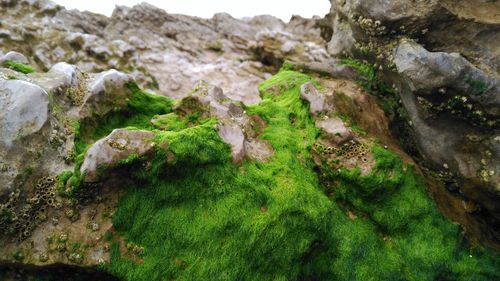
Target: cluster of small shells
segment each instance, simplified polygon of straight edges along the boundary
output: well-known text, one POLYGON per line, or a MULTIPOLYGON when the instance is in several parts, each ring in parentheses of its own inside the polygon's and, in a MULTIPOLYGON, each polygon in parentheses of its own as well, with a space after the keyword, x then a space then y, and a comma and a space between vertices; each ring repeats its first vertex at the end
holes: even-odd
MULTIPOLYGON (((355 48, 365 55, 373 54, 375 56, 378 63, 373 64, 374 69, 382 70, 386 68, 392 71, 396 71, 396 66, 394 62, 394 58, 392 52, 398 41, 399 40, 410 40, 418 42, 418 38, 412 39, 407 39, 407 28, 403 25, 399 26, 396 30, 389 30, 380 20, 376 20, 357 14, 349 14, 351 24, 358 26, 367 35, 366 42, 356 42, 354 46, 355 48), (390 34, 390 36, 385 36, 390 34)), ((426 34, 429 29, 423 29, 420 33, 426 34)))
POLYGON ((23 240, 29 237, 33 229, 40 223, 47 220, 47 216, 46 212, 49 207, 60 207, 55 198, 56 194, 55 185, 56 187, 56 181, 54 177, 43 177, 36 183, 34 195, 26 199, 26 203, 16 211, 16 204, 20 197, 20 191, 16 190, 12 192, 7 203, 0 205, 0 217, 4 218, 0 221, 0 225, 5 235, 13 235, 18 234, 19 240, 23 240))
POLYGON ((144 247, 140 246, 137 245, 131 242, 127 242, 129 243, 126 243, 126 248, 128 252, 136 255, 140 255, 144 253, 144 247))
POLYGON ((57 124, 52 131, 49 139, 51 144, 54 148, 58 148, 59 147, 66 142, 67 138, 67 132, 64 130, 62 128, 61 130, 57 124))
POLYGON ((392 42, 385 44, 383 44, 374 39, 370 39, 367 43, 363 42, 355 42, 354 47, 362 53, 366 55, 373 54, 376 58, 377 62, 372 65, 374 69, 382 71, 386 68, 392 71, 396 71, 396 66, 394 62, 394 57, 392 51, 394 47, 394 43, 392 42))
POLYGON ((71 102, 73 106, 79 106, 83 104, 84 97, 87 91, 86 83, 86 79, 90 76, 88 74, 83 72, 79 75, 82 77, 79 77, 77 85, 68 89, 67 91, 67 95, 71 102))
POLYGON ((64 254, 69 261, 76 264, 81 264, 84 260, 84 254, 80 249, 80 245, 77 243, 71 243, 68 233, 62 232, 57 234, 53 234, 46 237, 46 240, 49 246, 48 245, 47 251, 43 252, 39 255, 39 262, 45 262, 49 260, 49 257, 52 253, 57 252, 64 254))
MULTIPOLYGON (((456 95, 451 98, 439 104, 435 105, 429 102, 422 97, 418 97, 418 100, 421 105, 424 105, 426 110, 433 109, 436 113, 445 112, 445 111, 457 117, 471 121, 475 125, 493 128, 498 125, 497 120, 491 118, 487 118, 482 110, 478 109, 477 106, 470 102, 469 98, 465 96, 456 95)), ((446 92, 443 88, 441 92, 446 92)))
POLYGON ((113 139, 109 139, 106 141, 109 146, 116 149, 121 150, 125 150, 127 146, 125 144, 113 139))
POLYGON ((365 144, 359 143, 353 140, 349 142, 344 144, 339 147, 330 146, 326 146, 318 142, 314 143, 314 150, 319 154, 324 156, 331 155, 338 157, 354 158, 356 157, 360 159, 361 161, 366 162, 368 161, 367 156, 369 149, 365 144))
POLYGON ((482 181, 486 183, 490 182, 490 178, 496 174, 495 170, 490 170, 488 169, 488 165, 490 164, 492 157, 492 152, 489 150, 487 150, 482 153, 483 157, 481 160, 481 168, 479 172, 480 177, 482 181))
POLYGON ((365 33, 371 36, 382 36, 388 33, 387 29, 384 25, 383 26, 379 20, 375 20, 368 18, 366 18, 361 15, 351 15, 351 20, 352 18, 353 23, 360 27, 365 33))

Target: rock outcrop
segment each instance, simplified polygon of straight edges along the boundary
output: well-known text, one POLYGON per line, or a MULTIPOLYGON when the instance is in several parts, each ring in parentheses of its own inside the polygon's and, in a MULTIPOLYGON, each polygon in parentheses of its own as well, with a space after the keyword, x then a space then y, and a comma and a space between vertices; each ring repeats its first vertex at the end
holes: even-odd
POLYGON ((111 170, 121 164, 120 162, 126 160, 130 157, 141 157, 151 153, 155 146, 153 141, 154 133, 147 131, 133 130, 115 129, 111 134, 93 144, 86 152, 84 161, 80 169, 81 174, 84 174, 84 182, 96 182, 102 179, 103 175, 98 173, 111 170))
POLYGON ((160 9, 145 3, 130 8, 122 6, 117 7, 110 18, 95 14, 65 9, 48 1, 11 1, 8 7, 9 11, 2 16, 2 30, 10 31, 0 38, 0 42, 5 50, 15 50, 33 57, 33 61, 41 69, 49 69, 55 63, 62 61, 77 65, 82 71, 94 73, 105 71, 111 68, 128 72, 141 86, 175 98, 183 98, 191 89, 193 84, 200 80, 206 80, 224 89, 228 97, 249 104, 257 103, 260 99, 257 89, 258 83, 280 67, 285 59, 301 62, 321 61, 328 56, 319 29, 314 27, 314 20, 294 16, 288 24, 271 16, 261 16, 244 20, 236 19, 227 14, 216 14, 211 20, 179 15, 169 14, 160 9), (50 13, 39 8, 43 6, 58 7, 50 9, 50 13), (33 13, 40 16, 32 17, 33 13))
POLYGON ((497 225, 500 220, 500 174, 499 134, 500 82, 499 78, 500 50, 496 46, 500 45, 500 6, 494 1, 361 1, 351 0, 343 1, 331 0, 332 7, 327 19, 331 22, 332 36, 328 49, 331 55, 349 55, 369 62, 379 78, 395 88, 399 94, 400 102, 406 112, 407 132, 411 132, 407 139, 412 139, 424 165, 432 170, 438 170, 448 189, 459 192, 454 195, 457 200, 471 201, 481 207, 475 209, 475 218, 481 222, 479 228, 477 224, 465 227, 471 232, 494 244, 500 243, 500 230, 497 225))
POLYGON ((500 145, 498 120, 500 104, 498 6, 490 1, 466 1, 332 0, 332 10, 325 19, 305 19, 294 15, 288 24, 270 15, 238 20, 223 12, 207 19, 171 14, 145 3, 130 8, 117 6, 111 17, 65 9, 47 0, 0 0, 2 15, 0 33, 0 262, 34 265, 56 265, 99 266, 125 280, 165 278, 169 279, 246 278, 258 280, 352 280, 381 279, 498 278, 496 255, 479 247, 471 251, 463 241, 460 226, 443 218, 425 192, 422 170, 428 177, 428 190, 444 214, 463 225, 468 237, 496 248, 500 243, 500 145), (468 39, 459 30, 466 30, 475 40, 468 39))

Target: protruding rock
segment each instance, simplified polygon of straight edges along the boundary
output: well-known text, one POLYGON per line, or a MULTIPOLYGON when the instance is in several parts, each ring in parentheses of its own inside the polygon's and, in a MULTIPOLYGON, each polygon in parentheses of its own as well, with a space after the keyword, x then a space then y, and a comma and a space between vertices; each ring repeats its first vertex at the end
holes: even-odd
POLYGON ((24 64, 28 64, 29 62, 27 58, 22 54, 14 51, 11 51, 1 57, 0 58, 0 65, 3 64, 8 61, 12 61, 24 64))
POLYGON ((96 182, 102 180, 99 170, 104 168, 109 169, 113 168, 119 165, 121 160, 122 161, 133 155, 142 156, 151 152, 154 147, 153 139, 154 135, 152 132, 146 131, 134 131, 122 129, 115 129, 111 134, 93 144, 88 150, 85 155, 85 158, 80 170, 83 175, 85 175, 84 182, 96 182))
POLYGON ((0 82, 0 133, 3 144, 9 145, 15 140, 38 132, 47 122, 49 109, 49 99, 48 95, 43 89, 36 85, 25 81, 17 80, 5 80, 0 82))
POLYGON ((57 73, 63 76, 64 78, 64 82, 65 86, 69 86, 74 85, 77 79, 77 67, 64 62, 61 62, 54 65, 50 68, 49 73, 57 73))
POLYGON ((333 106, 331 102, 331 98, 319 92, 314 85, 310 82, 301 85, 301 98, 309 102, 310 106, 310 112, 315 116, 319 115, 318 114, 333 110, 333 106))
POLYGON ((450 93, 454 95, 459 94, 465 95, 483 105, 490 114, 496 115, 500 115, 500 83, 495 78, 489 77, 482 71, 477 68, 460 55, 456 53, 430 52, 417 43, 411 42, 404 42, 397 47, 394 51, 395 63, 398 71, 408 82, 412 90, 420 94, 430 94, 435 93, 440 89, 451 89, 450 93))
POLYGON ((253 139, 253 140, 245 142, 245 147, 246 155, 247 155, 249 159, 262 162, 265 161, 274 154, 273 148, 272 147, 269 142, 263 140, 257 139, 253 139))
POLYGON ((351 129, 347 127, 341 119, 337 118, 329 118, 325 120, 320 120, 316 121, 316 126, 322 130, 326 134, 328 139, 337 145, 341 145, 353 139, 355 135, 354 134, 351 129))
POLYGON ((119 108, 125 106, 131 94, 130 90, 126 88, 126 84, 133 81, 131 77, 121 72, 112 69, 98 74, 89 81, 88 86, 88 92, 84 98, 84 102, 80 114, 82 118, 94 116, 104 116, 115 108, 119 108))
POLYGON ((238 125, 234 124, 228 124, 226 125, 218 125, 217 130, 218 128, 219 135, 223 140, 223 141, 231 146, 232 158, 234 163, 240 163, 244 159, 245 155, 245 137, 242 130, 238 125))

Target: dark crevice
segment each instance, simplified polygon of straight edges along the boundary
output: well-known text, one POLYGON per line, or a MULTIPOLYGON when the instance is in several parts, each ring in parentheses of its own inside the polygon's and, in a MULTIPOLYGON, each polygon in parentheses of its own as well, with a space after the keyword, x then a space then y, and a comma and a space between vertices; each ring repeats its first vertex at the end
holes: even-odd
POLYGON ((88 268, 70 265, 58 264, 43 266, 38 266, 8 263, 6 264, 0 264, 0 281, 14 281, 41 280, 45 281, 60 280, 85 281, 88 280, 97 281, 95 280, 104 281, 120 281, 120 279, 97 268, 88 268))

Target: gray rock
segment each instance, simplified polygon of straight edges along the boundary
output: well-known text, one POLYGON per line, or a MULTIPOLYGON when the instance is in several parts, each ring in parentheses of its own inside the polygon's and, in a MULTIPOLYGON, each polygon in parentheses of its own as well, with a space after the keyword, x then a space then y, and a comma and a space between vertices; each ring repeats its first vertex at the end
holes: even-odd
POLYGON ((307 82, 301 86, 301 98, 309 102, 310 106, 309 110, 315 117, 320 113, 325 113, 333 110, 333 105, 329 102, 330 98, 323 94, 318 91, 311 82, 307 82))
POLYGON ((436 93, 438 89, 451 89, 452 95, 460 94, 468 96, 482 104, 487 110, 496 115, 500 114, 500 82, 494 78, 487 75, 458 54, 454 53, 450 54, 442 52, 429 52, 417 43, 411 42, 404 42, 394 49, 394 59, 398 72, 406 79, 411 90, 420 94, 429 94, 436 93))
POLYGON ((247 157, 252 160, 264 162, 272 156, 274 155, 274 151, 272 147, 269 142, 263 140, 256 139, 249 141, 245 141, 245 149, 247 157))
POLYGON ((84 98, 84 103, 79 114, 83 118, 94 116, 103 116, 105 115, 115 108, 119 108, 124 106, 127 104, 127 100, 130 96, 131 92, 126 88, 126 84, 133 81, 132 77, 113 69, 97 74, 88 81, 88 91, 84 98))
POLYGON ((356 41, 353 36, 351 27, 347 24, 342 24, 341 22, 337 22, 334 26, 334 31, 331 40, 328 42, 327 49, 329 53, 335 56, 348 55, 352 55, 353 47, 356 41))
POLYGON ((111 134, 93 144, 88 150, 85 155, 84 161, 80 170, 83 175, 85 175, 84 182, 96 182, 103 179, 99 172, 102 169, 111 169, 119 165, 121 161, 126 159, 132 155, 144 156, 152 151, 154 147, 153 139, 154 135, 151 131, 134 131, 122 129, 115 129, 111 134))
POLYGON ((43 89, 36 85, 25 81, 17 80, 0 80, 0 133, 2 141, 5 145, 9 146, 17 139, 37 133, 46 123, 48 119, 49 105, 49 99, 48 95, 43 89))
POLYGON ((246 153, 245 148, 245 137, 242 130, 238 125, 234 124, 229 124, 225 125, 218 125, 217 128, 219 135, 225 143, 229 144, 231 147, 233 163, 240 163, 244 158, 246 153))
POLYGON ((488 76, 482 71, 478 69, 460 55, 455 53, 450 54, 442 52, 430 52, 415 42, 403 42, 394 49, 394 59, 398 72, 407 82, 411 90, 420 94, 435 94, 440 89, 448 89, 452 95, 460 94, 467 96, 481 104, 492 115, 500 115, 500 82, 494 78, 488 76))
POLYGON ((77 81, 77 75, 78 71, 76 66, 63 62, 61 62, 54 65, 50 68, 49 73, 58 74, 62 76, 63 77, 64 85, 66 86, 70 86, 74 85, 77 81))
POLYGON ((27 64, 29 63, 28 59, 22 54, 14 51, 11 51, 1 57, 0 60, 0 65, 5 63, 7 61, 12 61, 20 63, 27 64))
POLYGON ((351 129, 346 126, 343 121, 338 118, 329 118, 324 120, 320 120, 316 121, 316 127, 320 128, 326 135, 327 139, 331 141, 337 145, 341 145, 353 139, 355 136, 351 129))

